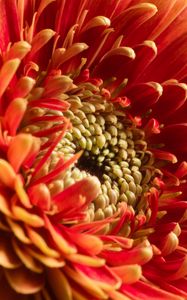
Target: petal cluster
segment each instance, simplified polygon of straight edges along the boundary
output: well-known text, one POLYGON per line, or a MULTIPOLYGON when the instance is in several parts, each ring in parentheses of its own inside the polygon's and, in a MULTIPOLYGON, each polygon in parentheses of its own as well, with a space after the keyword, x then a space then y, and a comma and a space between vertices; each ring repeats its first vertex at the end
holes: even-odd
MULTIPOLYGON (((187 224, 186 204, 187 148, 186 138, 187 130, 186 116, 187 82, 186 30, 187 0, 148 1, 134 0, 80 1, 42 0, 36 1, 12 0, 8 1, 2 0, 0 4, 0 212, 0 294, 2 299, 81 300, 109 299, 113 300, 166 299, 181 300, 187 298, 186 282, 187 270, 186 242, 187 224), (134 204, 129 193, 128 201, 119 202, 114 212, 107 217, 90 220, 88 214, 91 204, 101 193, 101 184, 97 176, 91 174, 82 178, 70 178, 72 168, 78 164, 83 154, 83 150, 72 153, 59 150, 59 146, 72 131, 73 112, 82 108, 82 101, 88 101, 84 108, 86 114, 96 111, 91 102, 95 96, 99 112, 103 110, 103 102, 110 107, 117 107, 117 116, 124 119, 124 124, 137 133, 141 133, 143 138, 136 138, 136 149, 144 162, 141 170, 143 191, 134 204)), ((105 142, 101 138, 98 143, 101 148, 105 142)), ((79 137, 80 131, 74 133, 79 137)))

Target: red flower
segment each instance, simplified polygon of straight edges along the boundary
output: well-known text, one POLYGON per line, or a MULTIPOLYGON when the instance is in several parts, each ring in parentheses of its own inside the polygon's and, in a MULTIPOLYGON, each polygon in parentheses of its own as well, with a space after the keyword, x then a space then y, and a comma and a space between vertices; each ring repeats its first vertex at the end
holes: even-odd
POLYGON ((0 0, 1 29, 0 34, 0 213, 0 260, 1 270, 0 293, 2 299, 81 300, 109 299, 113 300, 166 299, 181 300, 187 298, 186 281, 187 269, 186 244, 187 222, 186 206, 187 145, 185 137, 187 130, 186 120, 187 110, 186 102, 187 92, 186 24, 187 0, 144 1, 136 0, 100 0, 96 1, 56 0, 25 1, 21 0, 0 0))

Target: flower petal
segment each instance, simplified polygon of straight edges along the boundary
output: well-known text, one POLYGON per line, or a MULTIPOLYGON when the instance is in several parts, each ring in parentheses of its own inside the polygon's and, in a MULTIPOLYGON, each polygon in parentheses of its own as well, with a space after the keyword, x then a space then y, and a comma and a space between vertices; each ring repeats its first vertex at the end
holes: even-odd
POLYGON ((168 292, 163 290, 158 287, 154 285, 151 285, 147 283, 139 281, 139 282, 136 283, 132 285, 127 285, 123 284, 120 290, 126 295, 135 300, 143 299, 156 300, 154 299, 161 300, 183 300, 184 298, 168 292))
POLYGON ((21 265, 21 262, 18 257, 15 253, 11 245, 8 237, 3 237, 1 234, 0 241, 0 265, 4 267, 4 268, 11 269, 15 269, 21 265))
POLYGON ((20 59, 16 58, 14 59, 12 59, 5 62, 0 70, 0 80, 1 84, 0 89, 0 97, 2 96, 9 84, 16 72, 20 64, 20 59))
POLYGON ((14 270, 6 270, 5 273, 6 278, 11 287, 18 293, 23 294, 33 294, 41 290, 44 284, 43 276, 40 274, 34 273, 22 267, 14 270))
POLYGON ((14 238, 13 243, 14 250, 17 255, 21 261, 25 266, 25 267, 34 272, 38 273, 42 273, 43 269, 42 265, 37 262, 27 251, 27 248, 22 246, 23 245, 19 245, 17 241, 14 238))
POLYGON ((10 135, 15 135, 18 128, 22 120, 26 110, 27 106, 27 100, 23 98, 16 98, 9 104, 7 109, 5 113, 4 120, 5 125, 9 131, 10 135))
POLYGON ((0 176, 0 182, 4 184, 9 187, 14 187, 15 179, 16 179, 16 175, 14 170, 10 164, 6 161, 2 159, 0 159, 0 171, 1 169, 0 176))
POLYGON ((145 243, 145 245, 140 245, 135 247, 131 249, 118 251, 106 250, 103 251, 101 255, 104 259, 105 258, 108 263, 113 266, 119 266, 124 264, 129 265, 133 264, 137 264, 141 265, 146 263, 147 262, 151 259, 153 255, 152 248, 149 244, 150 243, 145 243))
POLYGON ((54 269, 48 269, 47 272, 47 276, 49 284, 52 286, 53 290, 57 300, 61 300, 63 299, 70 300, 74 299, 72 297, 72 290, 70 285, 66 277, 64 276, 63 271, 64 270, 54 269), (53 288, 55 285, 55 289, 53 288))
POLYGON ((81 180, 67 188, 62 192, 58 194, 53 197, 53 202, 58 212, 59 212, 63 211, 64 213, 69 211, 72 208, 76 210, 77 202, 78 204, 82 197, 82 199, 86 199, 82 202, 84 206, 86 200, 86 204, 87 206, 92 200, 96 198, 100 191, 100 184, 99 180, 95 177, 88 177, 88 178, 81 180), (64 200, 68 198, 68 202, 64 200))

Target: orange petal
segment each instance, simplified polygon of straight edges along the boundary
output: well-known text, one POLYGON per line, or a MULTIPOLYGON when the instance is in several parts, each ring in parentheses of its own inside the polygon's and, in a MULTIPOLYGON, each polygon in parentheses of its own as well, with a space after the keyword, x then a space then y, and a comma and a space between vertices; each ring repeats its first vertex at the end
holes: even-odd
POLYGON ((129 296, 124 296, 126 295, 119 293, 121 292, 115 291, 111 291, 109 294, 111 299, 114 300, 129 300, 133 299, 128 297, 129 296))
POLYGON ((71 287, 67 279, 64 275, 63 272, 63 268, 62 270, 56 269, 48 269, 47 271, 47 275, 48 281, 55 295, 57 300, 63 300, 61 299, 68 300, 73 300, 71 287))
POLYGON ((76 263, 81 264, 88 266, 97 267, 103 266, 105 262, 105 260, 97 257, 93 257, 80 254, 73 254, 66 256, 68 260, 69 260, 76 263))
POLYGON ((106 25, 107 27, 110 26, 111 22, 110 19, 106 18, 108 17, 101 16, 97 16, 95 17, 88 21, 88 22, 81 30, 81 32, 83 32, 92 28, 103 26, 105 27, 106 25))
POLYGON ((16 59, 9 60, 3 64, 2 68, 0 70, 0 83, 1 81, 0 90, 0 97, 1 97, 7 88, 9 84, 16 72, 18 68, 20 63, 20 59, 16 58, 16 59))
POLYGON ((32 41, 32 48, 30 53, 29 58, 34 56, 34 54, 46 44, 55 34, 55 32, 53 30, 49 29, 44 29, 42 30, 36 34, 32 41))
POLYGON ((41 234, 38 233, 29 227, 27 225, 27 230, 29 237, 35 246, 40 249, 43 253, 51 257, 57 258, 60 257, 60 254, 55 250, 49 247, 47 243, 44 238, 43 238, 41 234))
POLYGON ((24 76, 20 78, 14 88, 13 93, 12 91, 14 98, 23 98, 27 96, 32 89, 35 83, 35 80, 33 78, 26 76, 24 76))
POLYGON ((93 235, 85 234, 80 234, 73 231, 69 233, 72 235, 72 236, 75 242, 78 246, 82 248, 90 254, 92 255, 96 255, 101 252, 101 251, 103 247, 103 242, 97 237, 93 235))
POLYGON ((128 265, 116 267, 112 268, 112 272, 113 271, 121 278, 123 282, 127 284, 131 284, 139 280, 142 274, 141 269, 141 267, 137 264, 133 264, 135 265, 128 265))
POLYGON ((14 216, 17 220, 22 221, 25 223, 34 227, 40 227, 44 225, 44 222, 42 218, 37 215, 30 212, 19 206, 14 205, 13 207, 12 205, 12 211, 14 216))
POLYGON ((11 188, 12 187, 13 189, 15 181, 16 177, 15 171, 14 170, 10 164, 6 161, 2 159, 0 159, 0 171, 1 169, 0 176, 0 182, 5 185, 11 188))
POLYGON ((3 277, 5 276, 1 277, 0 284, 0 293, 1 299, 12 300, 26 300, 25 297, 25 295, 17 294, 10 286, 7 281, 5 277, 3 277))
POLYGON ((7 55, 6 59, 8 60, 18 58, 21 60, 23 59, 30 50, 31 49, 31 45, 25 41, 19 41, 15 43, 14 43, 12 47, 10 49, 7 55))
POLYGON ((158 248, 160 249, 163 256, 169 255, 170 254, 174 252, 177 247, 179 243, 179 241, 176 234, 174 232, 170 232, 166 237, 161 243, 163 242, 163 246, 158 248))
POLYGON ((28 194, 29 192, 29 196, 33 205, 35 205, 41 208, 42 210, 47 211, 50 209, 51 201, 50 193, 48 187, 43 183, 39 183, 41 184, 35 185, 29 189, 28 194))
POLYGON ((11 245, 9 238, 4 238, 1 234, 0 241, 0 265, 4 267, 5 268, 9 269, 13 269, 18 267, 21 265, 21 261, 19 259, 16 255, 11 245))
POLYGON ((17 293, 24 294, 33 294, 41 290, 44 284, 43 276, 40 274, 34 273, 23 267, 13 270, 5 270, 5 275, 7 280, 10 285, 17 293))
POLYGON ((27 236, 24 230, 24 227, 20 225, 16 222, 15 222, 10 218, 7 217, 6 219, 10 227, 14 234, 18 239, 19 240, 25 244, 31 244, 31 241, 27 236))
MULTIPOLYGON (((58 66, 62 64, 72 58, 88 48, 88 46, 84 43, 74 43, 72 46, 68 47, 66 51, 63 50, 59 51, 58 52, 58 59, 59 60, 54 62, 58 65, 56 66, 58 66)), ((56 54, 57 57, 57 55, 57 52, 56 54)), ((57 58, 56 56, 56 59, 57 60, 57 58)), ((63 49, 62 47, 61 49, 63 49)))
POLYGON ((64 269, 66 274, 83 288, 87 290, 89 293, 95 297, 97 297, 100 299, 108 299, 108 297, 106 293, 96 284, 94 284, 94 281, 90 279, 81 272, 74 271, 74 270, 67 266, 65 266, 64 269))
POLYGON ((50 268, 60 268, 64 266, 65 264, 64 260, 60 258, 61 259, 57 259, 52 257, 47 256, 37 252, 38 251, 34 251, 30 248, 27 249, 27 250, 29 254, 35 258, 39 261, 44 265, 50 268))
POLYGON ((5 113, 4 120, 5 125, 8 129, 11 136, 15 135, 17 130, 24 115, 27 107, 27 100, 23 98, 16 98, 9 104, 7 109, 5 113))
POLYGON ((15 190, 20 201, 26 208, 31 208, 32 206, 30 202, 30 200, 27 194, 24 189, 23 184, 20 178, 20 177, 17 176, 15 182, 15 190))
POLYGON ((54 97, 58 96, 58 95, 66 92, 72 88, 73 86, 73 82, 71 78, 63 75, 64 76, 54 76, 47 81, 43 97, 54 97))
POLYGON ((72 287, 72 291, 73 299, 78 300, 88 300, 87 295, 85 295, 84 291, 82 295, 80 292, 82 291, 79 292, 73 288, 72 287))
POLYGON ((11 217, 13 216, 9 206, 9 200, 8 200, 0 194, 0 211, 7 216, 11 217))
POLYGON ((20 259, 21 261, 25 266, 25 267, 34 272, 38 273, 42 273, 43 269, 42 265, 37 262, 27 251, 27 249, 26 247, 22 245, 20 246, 16 240, 15 238, 13 241, 13 246, 15 251, 17 255, 20 259))
POLYGON ((26 161, 34 154, 32 152, 34 147, 35 150, 35 144, 37 148, 37 150, 40 146, 40 140, 30 134, 21 133, 21 134, 16 135, 11 141, 9 147, 7 155, 10 162, 16 173, 17 172, 18 172, 20 168, 24 163, 26 161), (21 152, 21 156, 20 154, 21 152))

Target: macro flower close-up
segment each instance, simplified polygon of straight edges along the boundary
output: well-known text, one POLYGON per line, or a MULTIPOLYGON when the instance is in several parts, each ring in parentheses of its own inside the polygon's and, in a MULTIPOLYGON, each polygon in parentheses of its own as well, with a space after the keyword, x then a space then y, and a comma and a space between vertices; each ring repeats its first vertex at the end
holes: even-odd
POLYGON ((116 300, 187 300, 187 114, 187 0, 0 0, 0 299, 11 300, 97 300, 101 299, 116 300))

